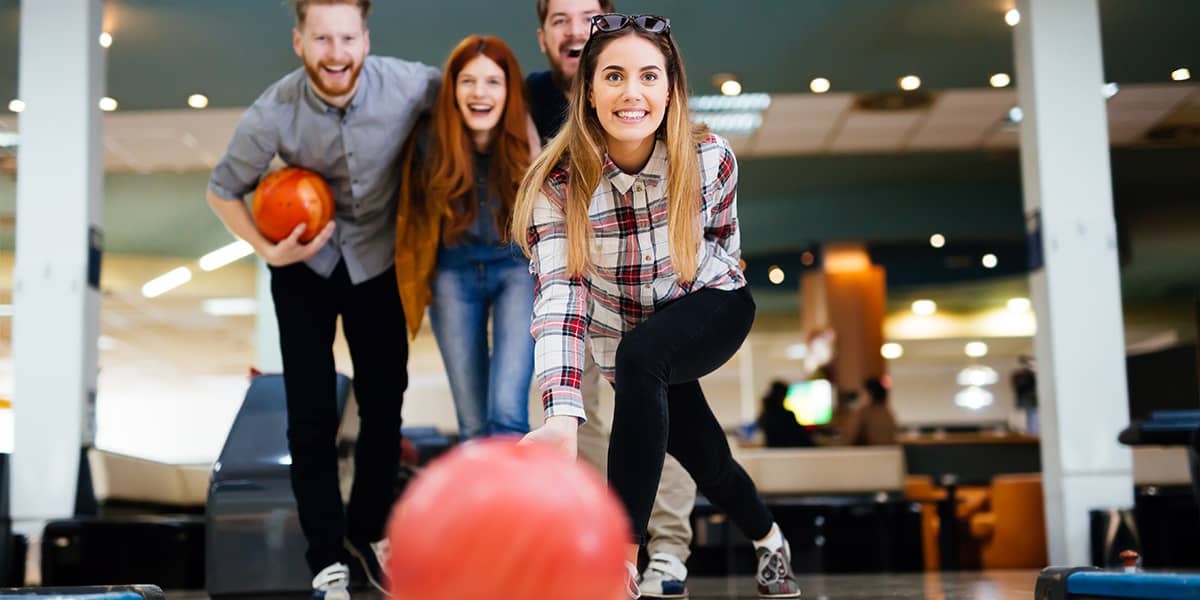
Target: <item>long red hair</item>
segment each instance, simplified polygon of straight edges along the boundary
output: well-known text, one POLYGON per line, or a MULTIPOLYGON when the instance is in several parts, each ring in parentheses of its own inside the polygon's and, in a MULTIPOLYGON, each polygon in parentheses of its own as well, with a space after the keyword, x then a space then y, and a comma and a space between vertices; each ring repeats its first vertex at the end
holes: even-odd
MULTIPOLYGON (((497 37, 473 35, 461 41, 451 53, 444 71, 442 84, 430 118, 431 133, 427 155, 417 169, 422 172, 416 193, 424 198, 401 197, 401 207, 418 210, 427 215, 442 214, 442 237, 448 244, 459 241, 475 220, 480 206, 476 199, 474 145, 457 106, 456 93, 457 76, 467 63, 479 56, 486 56, 497 64, 505 74, 507 95, 504 111, 496 127, 488 176, 489 189, 501 199, 496 215, 496 224, 502 240, 510 240, 510 223, 518 189, 531 160, 528 130, 528 113, 524 89, 524 80, 517 61, 509 46, 497 37)), ((412 153, 406 153, 406 159, 412 161, 412 153)), ((402 196, 415 190, 402 190, 402 196)))

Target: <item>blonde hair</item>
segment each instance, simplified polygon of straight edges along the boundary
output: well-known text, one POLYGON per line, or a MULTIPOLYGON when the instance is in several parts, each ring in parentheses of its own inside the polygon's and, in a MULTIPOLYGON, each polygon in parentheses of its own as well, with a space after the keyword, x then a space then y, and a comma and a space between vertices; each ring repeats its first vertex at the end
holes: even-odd
POLYGON ((588 212, 591 197, 602 177, 605 141, 604 131, 588 99, 599 54, 613 40, 630 35, 638 35, 654 43, 664 55, 670 87, 668 107, 657 135, 667 146, 668 235, 673 269, 682 281, 694 281, 698 269, 697 258, 700 242, 701 177, 697 146, 710 134, 707 127, 689 122, 686 77, 678 50, 669 34, 652 34, 631 26, 616 32, 595 32, 585 45, 570 95, 570 107, 564 126, 534 161, 522 181, 513 215, 512 238, 531 257, 530 231, 535 203, 553 170, 562 163, 567 167, 568 179, 565 203, 568 276, 583 276, 593 269, 591 257, 592 228, 588 212))

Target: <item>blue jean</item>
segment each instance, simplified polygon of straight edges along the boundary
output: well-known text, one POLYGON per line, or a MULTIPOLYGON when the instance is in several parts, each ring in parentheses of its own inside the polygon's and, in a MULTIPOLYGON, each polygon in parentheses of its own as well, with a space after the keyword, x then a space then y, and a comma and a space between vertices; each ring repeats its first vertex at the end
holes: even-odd
POLYGON ((534 342, 530 330, 535 282, 523 257, 486 262, 477 262, 454 268, 438 268, 434 279, 430 320, 448 376, 457 416, 460 436, 463 440, 498 434, 523 434, 529 431, 528 398, 532 375, 534 342), (492 341, 489 353, 488 332, 489 315, 492 323, 492 341))

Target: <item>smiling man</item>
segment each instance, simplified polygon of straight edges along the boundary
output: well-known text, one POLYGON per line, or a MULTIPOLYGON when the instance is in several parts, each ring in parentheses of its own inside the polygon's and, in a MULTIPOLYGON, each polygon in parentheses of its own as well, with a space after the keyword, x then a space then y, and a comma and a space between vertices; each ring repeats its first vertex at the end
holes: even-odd
POLYGON ((381 588, 377 556, 394 495, 393 484, 398 469, 402 398, 407 386, 407 333, 394 270, 394 244, 400 171, 395 162, 418 116, 431 107, 440 83, 440 70, 418 63, 369 55, 370 38, 366 23, 371 0, 293 0, 296 22, 292 43, 303 65, 270 86, 243 115, 225 154, 211 173, 206 199, 232 234, 249 243, 270 267, 272 296, 278 324, 286 395, 292 486, 301 525, 308 544, 306 558, 313 575, 314 600, 348 600, 349 563, 361 564, 372 583, 381 588), (315 171, 331 186, 335 200, 335 219, 310 241, 301 243, 302 225, 276 244, 260 235, 244 202, 276 155, 286 164, 315 171), (346 510, 339 494, 336 443, 339 419, 336 408, 333 344, 339 315, 353 363, 355 393, 361 421, 355 457, 355 479, 346 510))

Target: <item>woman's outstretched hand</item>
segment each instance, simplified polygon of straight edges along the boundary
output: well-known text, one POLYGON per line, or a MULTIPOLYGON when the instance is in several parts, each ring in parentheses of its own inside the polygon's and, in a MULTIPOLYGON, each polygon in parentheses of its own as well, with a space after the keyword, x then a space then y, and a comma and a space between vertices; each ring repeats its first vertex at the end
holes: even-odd
POLYGON ((552 416, 540 427, 532 431, 521 440, 520 444, 536 444, 551 448, 559 452, 571 460, 575 460, 577 455, 577 445, 579 421, 575 416, 552 416))

